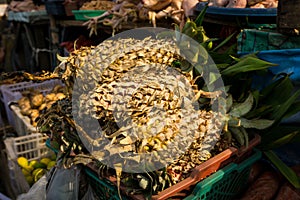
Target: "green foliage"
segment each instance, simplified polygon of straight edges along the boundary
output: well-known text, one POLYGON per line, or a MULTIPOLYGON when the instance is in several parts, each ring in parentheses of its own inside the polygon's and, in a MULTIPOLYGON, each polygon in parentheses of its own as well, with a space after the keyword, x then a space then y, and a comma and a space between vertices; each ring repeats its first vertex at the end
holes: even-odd
POLYGON ((276 64, 259 59, 255 54, 249 54, 237 59, 234 45, 230 46, 225 52, 219 53, 218 50, 229 42, 234 34, 231 35, 214 48, 213 42, 217 41, 217 39, 211 39, 206 37, 204 29, 201 25, 205 14, 205 8, 194 22, 188 21, 185 28, 181 31, 195 39, 204 47, 216 64, 219 70, 225 86, 229 88, 226 101, 226 109, 227 113, 224 133, 227 139, 233 137, 238 141, 240 145, 247 145, 248 136, 247 132, 256 129, 256 132, 261 135, 261 143, 258 147, 264 151, 266 155, 269 159, 294 186, 300 188, 300 180, 298 176, 275 155, 271 150, 293 141, 300 141, 300 128, 296 127, 286 126, 282 124, 282 120, 300 112, 300 101, 297 101, 300 95, 300 90, 296 91, 292 82, 289 74, 280 74, 274 77, 273 82, 260 90, 253 88, 253 79, 254 75, 259 76, 264 76, 270 67, 276 67, 276 64))
POLYGON ((269 150, 270 151, 265 151, 264 153, 268 158, 277 168, 293 186, 299 189, 300 187, 300 177, 297 176, 295 172, 284 163, 283 162, 274 152, 269 150))

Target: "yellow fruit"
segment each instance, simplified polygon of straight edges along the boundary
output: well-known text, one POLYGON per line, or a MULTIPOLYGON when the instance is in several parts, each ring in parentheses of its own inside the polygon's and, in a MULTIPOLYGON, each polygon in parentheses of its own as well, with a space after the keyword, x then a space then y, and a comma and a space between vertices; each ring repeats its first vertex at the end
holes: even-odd
POLYGON ((32 176, 34 176, 38 173, 44 170, 45 169, 39 168, 35 169, 32 173, 32 176))
POLYGON ((25 170, 27 169, 22 168, 22 174, 23 172, 24 176, 28 176, 31 175, 30 171, 25 170))
POLYGON ((34 169, 34 167, 27 165, 29 166, 25 166, 22 168, 28 171, 28 172, 32 172, 34 169))
POLYGON ((27 181, 30 186, 34 183, 34 180, 32 176, 28 175, 29 176, 25 176, 26 181, 27 181))
POLYGON ((56 165, 56 161, 50 161, 47 166, 47 170, 49 170, 54 166, 56 165))
POLYGON ((36 163, 35 163, 33 167, 36 169, 39 168, 47 168, 47 165, 43 163, 39 162, 38 162, 36 163))
POLYGON ((35 167, 34 166, 35 164, 39 162, 35 160, 31 160, 33 161, 30 161, 29 166, 35 167))
POLYGON ((42 170, 37 171, 34 176, 34 182, 38 181, 46 172, 46 170, 44 169, 40 169, 42 170))
POLYGON ((42 163, 46 165, 48 165, 48 163, 52 160, 49 158, 42 158, 40 161, 40 163, 42 163))
POLYGON ((24 157, 19 157, 17 160, 18 164, 22 167, 24 168, 28 166, 28 160, 24 157))

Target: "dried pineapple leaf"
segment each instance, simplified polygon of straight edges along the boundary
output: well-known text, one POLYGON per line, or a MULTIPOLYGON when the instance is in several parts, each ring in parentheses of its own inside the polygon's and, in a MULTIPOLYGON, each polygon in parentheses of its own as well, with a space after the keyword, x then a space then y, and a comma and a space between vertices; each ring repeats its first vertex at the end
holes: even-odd
POLYGON ((56 54, 57 59, 61 62, 65 61, 69 58, 68 57, 64 57, 59 55, 60 54, 56 54))
POLYGON ((142 177, 139 182, 139 186, 144 189, 146 189, 147 188, 149 184, 149 180, 144 177, 142 177))
POLYGON ((120 200, 122 200, 122 198, 120 190, 121 177, 122 173, 122 164, 120 163, 116 163, 118 164, 114 164, 115 170, 116 171, 117 185, 118 193, 120 200))

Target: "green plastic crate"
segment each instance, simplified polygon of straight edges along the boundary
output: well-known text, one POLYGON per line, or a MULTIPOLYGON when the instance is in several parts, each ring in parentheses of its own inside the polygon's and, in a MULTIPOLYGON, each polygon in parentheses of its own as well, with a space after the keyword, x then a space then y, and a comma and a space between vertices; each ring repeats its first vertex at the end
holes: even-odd
POLYGON ((56 154, 60 153, 58 152, 60 151, 52 146, 51 145, 51 140, 49 137, 46 141, 46 146, 56 154))
POLYGON ((205 200, 203 199, 212 200, 228 200, 232 199, 242 191, 246 187, 252 165, 261 158, 261 152, 255 149, 253 155, 241 163, 240 164, 232 163, 223 168, 197 184, 193 191, 193 193, 184 200, 205 200))
POLYGON ((89 20, 89 17, 94 17, 99 16, 106 12, 106 10, 72 10, 73 15, 74 13, 75 20, 81 21, 85 21, 89 20))
MULTIPOLYGON (((260 151, 255 149, 253 154, 247 159, 239 164, 232 163, 221 169, 197 184, 194 189, 191 195, 187 196, 184 200, 224 200, 231 199, 241 192, 246 186, 250 171, 253 164, 260 159, 262 155, 260 151)), ((117 187, 107 180, 105 179, 99 179, 95 173, 88 168, 85 168, 89 182, 95 191, 97 195, 100 199, 107 200, 120 200, 119 195, 118 197, 117 187)), ((123 200, 130 199, 130 197, 121 196, 123 200)))
MULTIPOLYGON (((108 180, 104 179, 100 179, 98 178, 96 173, 92 171, 88 168, 84 168, 88 178, 89 183, 92 187, 97 196, 100 200, 120 200, 120 198, 118 192, 117 187, 114 185, 108 180)), ((129 199, 122 195, 122 200, 129 200, 129 199)))

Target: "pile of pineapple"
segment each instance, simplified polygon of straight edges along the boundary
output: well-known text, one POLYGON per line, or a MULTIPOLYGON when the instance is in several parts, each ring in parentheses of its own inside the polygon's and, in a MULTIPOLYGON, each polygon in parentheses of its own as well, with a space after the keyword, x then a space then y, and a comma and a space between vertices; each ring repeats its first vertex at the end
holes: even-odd
MULTIPOLYGON (((103 161, 107 158, 117 159, 126 158, 126 163, 121 163, 123 167, 138 166, 139 153, 149 153, 153 155, 148 162, 163 162, 164 168, 156 172, 158 176, 164 176, 168 183, 161 187, 157 187, 154 192, 158 192, 184 179, 192 171, 193 167, 207 160, 213 156, 209 151, 214 148, 222 150, 217 142, 220 138, 220 132, 224 124, 222 122, 223 117, 221 113, 212 111, 208 102, 205 106, 199 104, 198 99, 203 98, 213 102, 221 95, 222 91, 205 92, 195 83, 196 77, 193 70, 183 70, 179 67, 175 67, 174 63, 180 62, 185 59, 180 55, 180 50, 174 40, 154 39, 149 37, 144 39, 137 39, 131 38, 112 40, 107 40, 95 47, 78 49, 67 58, 59 58, 63 61, 55 70, 56 76, 61 77, 68 88, 68 97, 73 100, 67 111, 72 109, 76 116, 60 111, 61 120, 69 122, 69 126, 73 128, 76 133, 61 134, 61 150, 66 152, 69 146, 72 152, 78 152, 73 162, 86 164, 92 160, 103 161), (86 130, 98 131, 91 127, 90 119, 98 121, 102 130, 101 135, 86 130), (166 115, 162 115, 158 112, 153 114, 153 106, 162 107, 166 115), (125 106, 128 111, 126 116, 118 115, 116 111, 121 111, 125 106), (119 123, 130 119, 135 125, 125 123, 121 128, 119 123), (165 125, 155 125, 155 121, 161 122, 166 121, 165 125), (174 81, 176 74, 185 77, 174 81), (134 91, 132 95, 124 94, 123 91, 134 91), (130 134, 134 128, 138 135, 134 136, 130 134), (78 134, 82 135, 80 139, 83 144, 78 144, 78 134), (133 153, 134 157, 126 157, 127 153, 133 153), (168 70, 175 71, 175 74, 167 74, 168 70), (140 129, 144 126, 152 127, 152 129, 140 129), (178 174, 178 166, 183 170, 178 174), (200 109, 195 109, 192 105, 196 105, 200 109), (158 77, 165 77, 161 81, 158 77), (172 153, 176 158, 170 157, 172 153), (188 158, 185 152, 189 152, 188 158), (186 162, 180 162, 182 158, 186 162), (168 173, 162 173, 165 169, 168 173)), ((40 119, 38 126, 47 132, 52 132, 50 127, 54 128, 55 124, 49 126, 48 121, 40 119)), ((59 101, 51 108, 55 117, 55 112, 68 101, 59 101)), ((226 146, 231 146, 230 141, 226 146)), ((125 172, 123 178, 127 177, 125 172)))
MULTIPOLYGON (((54 71, 55 76, 60 77, 67 87, 67 98, 56 102, 38 122, 38 127, 46 133, 58 139, 62 155, 67 159, 69 154, 75 155, 72 162, 76 164, 96 162, 99 168, 99 175, 103 177, 110 175, 112 167, 119 183, 128 186, 127 191, 143 191, 151 194, 155 194, 181 181, 191 174, 194 167, 223 151, 230 146, 247 145, 249 138, 246 128, 251 128, 263 129, 271 125, 274 121, 255 118, 249 120, 243 117, 252 110, 255 100, 250 92, 237 101, 221 87, 210 90, 205 80, 203 66, 208 65, 209 55, 203 49, 202 45, 190 45, 185 35, 175 35, 176 39, 167 39, 147 37, 143 39, 129 38, 119 38, 106 40, 97 46, 77 49, 67 58, 60 58, 62 62, 54 71), (128 173, 129 166, 132 171, 139 170, 141 160, 147 163, 158 163, 164 166, 160 169, 155 169, 151 166, 143 173, 128 173), (136 188, 127 184, 136 181, 140 184, 136 188), (146 162, 140 155, 153 155, 147 157, 146 162), (175 74, 169 73, 172 70, 175 74)), ((270 64, 250 56, 235 65, 226 65, 222 72, 226 75, 231 75, 240 71, 239 63, 253 61, 253 67, 257 61, 266 69, 270 64)), ((183 29, 192 34, 194 26, 190 20, 183 29)), ((210 82, 218 81, 218 74, 209 73, 210 82)), ((198 38, 198 32, 204 41, 208 39, 200 28, 195 31, 198 38)))

